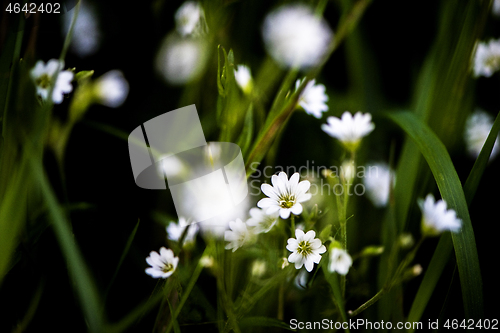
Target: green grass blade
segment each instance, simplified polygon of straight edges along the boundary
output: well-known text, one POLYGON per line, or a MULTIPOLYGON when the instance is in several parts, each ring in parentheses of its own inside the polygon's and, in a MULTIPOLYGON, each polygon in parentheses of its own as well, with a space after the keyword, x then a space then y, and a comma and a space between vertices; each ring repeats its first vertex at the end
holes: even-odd
POLYGON ((242 327, 249 329, 253 327, 259 326, 268 327, 275 327, 280 328, 285 330, 296 331, 292 329, 291 329, 289 325, 282 321, 274 318, 265 317, 257 316, 253 316, 251 317, 247 317, 242 319, 240 323, 242 327))
POLYGON ((91 332, 98 332, 102 331, 103 325, 103 318, 99 306, 100 302, 96 286, 74 239, 67 221, 54 193, 43 170, 39 160, 34 158, 29 160, 31 170, 45 200, 55 233, 61 248, 63 255, 67 261, 69 273, 75 284, 75 289, 80 301, 82 309, 91 332))
MULTIPOLYGON (((451 235, 448 233, 444 233, 441 237, 421 283, 411 307, 407 321, 410 322, 415 322, 419 321, 430 299, 445 266, 450 258, 453 246, 451 235)), ((411 330, 408 332, 412 332, 415 330, 411 330)))
POLYGON ((411 112, 389 113, 389 118, 399 125, 416 144, 430 167, 443 199, 447 202, 449 208, 454 209, 463 222, 461 231, 452 235, 460 278, 466 318, 482 318, 483 310, 482 282, 476 245, 465 196, 459 179, 450 157, 445 147, 439 139, 423 121, 411 112))
MULTIPOLYGON (((444 234, 441 238, 418 290, 409 313, 408 322, 414 322, 419 321, 423 313, 445 265, 449 259, 453 245, 449 234, 444 234)), ((468 205, 470 205, 480 181, 482 175, 487 165, 492 149, 500 128, 500 113, 499 113, 487 139, 464 185, 464 193, 468 205)))

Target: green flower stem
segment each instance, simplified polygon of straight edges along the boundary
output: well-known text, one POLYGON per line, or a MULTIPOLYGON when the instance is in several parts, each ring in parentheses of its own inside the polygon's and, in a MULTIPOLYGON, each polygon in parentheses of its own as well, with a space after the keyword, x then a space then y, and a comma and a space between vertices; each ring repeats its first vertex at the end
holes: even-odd
POLYGON ((380 298, 391 290, 391 288, 401 282, 404 274, 405 270, 408 266, 413 260, 417 251, 425 239, 425 237, 421 237, 417 244, 415 246, 406 256, 402 262, 401 262, 392 278, 388 279, 384 286, 370 299, 355 310, 353 311, 349 311, 348 313, 352 318, 365 310, 377 302, 380 298))
MULTIPOLYGON (((170 320, 167 328, 165 332, 168 333, 170 332, 181 310, 190 294, 200 275, 203 269, 203 265, 199 261, 194 271, 188 284, 184 290, 180 301, 178 305, 174 311, 170 320)), ((206 254, 208 250, 205 250, 202 256, 206 254)))
POLYGON ((291 214, 291 237, 294 237, 295 233, 295 218, 293 214, 291 214))

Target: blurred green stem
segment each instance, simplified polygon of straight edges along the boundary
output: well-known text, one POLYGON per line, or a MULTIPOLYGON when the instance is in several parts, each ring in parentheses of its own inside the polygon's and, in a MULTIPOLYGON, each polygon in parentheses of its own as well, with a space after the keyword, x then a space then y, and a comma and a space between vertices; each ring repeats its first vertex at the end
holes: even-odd
POLYGON ((20 52, 22 44, 24 30, 24 26, 25 22, 24 18, 20 14, 18 30, 16 38, 14 50, 12 58, 12 65, 9 78, 5 103, 3 111, 2 124, 2 135, 5 139, 6 128, 7 122, 7 110, 8 110, 13 81, 14 74, 18 64, 20 56, 20 52))
POLYGON ((408 266, 413 260, 417 251, 425 239, 425 237, 421 237, 417 244, 414 247, 406 256, 402 262, 401 262, 393 276, 387 280, 383 287, 370 299, 355 310, 353 311, 349 311, 348 313, 352 318, 365 310, 377 302, 380 298, 391 290, 396 284, 400 283, 405 271, 408 266))

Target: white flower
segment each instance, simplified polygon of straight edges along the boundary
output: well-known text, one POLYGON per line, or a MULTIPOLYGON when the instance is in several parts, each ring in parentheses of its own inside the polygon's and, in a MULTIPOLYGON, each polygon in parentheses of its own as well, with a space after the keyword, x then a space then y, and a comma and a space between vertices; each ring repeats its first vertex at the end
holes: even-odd
POLYGON ((299 182, 299 173, 294 173, 288 181, 288 178, 285 172, 280 172, 278 176, 274 175, 271 178, 272 186, 268 184, 262 184, 261 187, 262 192, 269 197, 260 200, 257 204, 257 206, 264 209, 268 215, 279 211, 280 218, 286 219, 290 216, 290 212, 296 215, 301 215, 303 208, 301 203, 310 199, 312 195, 310 193, 306 193, 310 187, 310 182, 306 180, 299 182))
MULTIPOLYGON (((487 113, 483 111, 478 109, 472 114, 468 118, 466 122, 465 131, 464 135, 466 146, 468 152, 472 157, 477 158, 484 144, 493 125, 493 118, 487 113)), ((490 160, 496 156, 500 151, 500 147, 498 137, 497 138, 493 148, 490 156, 490 160)))
POLYGON ((379 207, 385 207, 388 203, 391 187, 394 183, 395 179, 395 175, 394 171, 390 169, 386 163, 375 163, 366 167, 367 171, 363 180, 366 190, 367 194, 369 198, 372 202, 374 206, 379 207))
POLYGON ((54 103, 58 104, 62 103, 64 94, 72 92, 72 87, 71 82, 74 76, 73 72, 69 71, 61 71, 64 66, 64 62, 56 59, 51 59, 45 64, 41 59, 36 63, 34 68, 31 70, 30 74, 35 83, 38 95, 42 96, 42 99, 47 100, 50 88, 53 84, 54 86, 52 93, 52 99, 54 103), (56 80, 54 76, 59 69, 59 73, 56 80))
POLYGON ((288 238, 286 249, 293 253, 289 255, 288 260, 291 263, 295 263, 295 268, 300 269, 304 265, 307 271, 311 272, 315 263, 318 264, 321 259, 321 254, 326 253, 326 247, 322 244, 320 239, 315 237, 315 231, 311 230, 304 234, 302 230, 296 228, 295 234, 296 238, 288 238))
POLYGON ((266 262, 262 260, 255 260, 252 265, 251 274, 253 276, 257 277, 261 277, 265 274, 266 270, 266 262))
POLYGON ((175 14, 176 28, 179 34, 184 37, 190 35, 194 34, 195 35, 203 32, 204 24, 204 12, 201 6, 198 2, 192 1, 186 1, 179 8, 175 14))
POLYGON ((247 243, 252 242, 254 238, 254 234, 252 230, 247 227, 246 223, 242 222, 239 218, 234 221, 230 221, 229 226, 231 230, 226 230, 224 234, 225 240, 229 242, 225 248, 230 249, 234 252, 240 247, 247 243))
POLYGON ((173 251, 164 247, 160 248, 160 254, 154 251, 150 252, 150 256, 146 258, 147 263, 152 267, 145 269, 146 273, 154 278, 167 278, 173 274, 177 267, 179 259, 178 257, 175 257, 173 251))
POLYGON ((156 67, 168 83, 175 85, 182 85, 193 81, 199 78, 203 73, 207 58, 207 54, 206 45, 202 39, 196 38, 179 38, 173 35, 166 38, 161 47, 156 60, 156 67))
POLYGON ((347 111, 342 114, 341 119, 334 117, 328 117, 327 120, 328 124, 322 124, 321 129, 331 136, 340 140, 348 150, 356 150, 362 138, 370 133, 376 127, 371 121, 371 114, 368 113, 364 114, 357 112, 353 117, 350 112, 347 111))
MULTIPOLYGON (((318 119, 322 117, 322 112, 328 111, 329 107, 326 103, 328 101, 328 97, 325 92, 326 89, 324 85, 320 84, 315 85, 315 78, 314 80, 309 81, 299 97, 298 104, 305 110, 307 114, 311 115, 318 119)), ((298 89, 301 83, 301 80, 296 80, 296 90, 298 89)))
POLYGON ((323 57, 326 53, 333 37, 333 33, 324 19, 317 17, 309 7, 297 4, 280 7, 267 15, 264 22, 262 32, 265 45, 267 50, 274 59, 282 66, 295 67, 310 67, 319 64, 323 57))
MULTIPOLYGON (((101 34, 97 17, 94 7, 90 5, 88 1, 82 1, 79 10, 77 19, 74 26, 71 42, 71 51, 75 53, 82 58, 96 53, 100 45, 101 39, 101 34)), ((72 20, 75 8, 73 9, 62 16, 63 20, 63 27, 62 31, 64 36, 68 33, 72 20)))
POLYGON ((344 250, 340 248, 333 248, 330 252, 328 269, 331 273, 336 272, 341 275, 346 275, 348 272, 352 264, 352 259, 350 255, 344 250))
POLYGON ((253 81, 249 67, 244 65, 238 65, 236 69, 234 71, 235 79, 238 85, 242 90, 246 94, 250 93, 253 87, 253 81))
POLYGON ((500 69, 500 39, 496 40, 490 40, 488 43, 484 42, 478 42, 474 58, 474 62, 473 66, 474 76, 477 77, 482 76, 489 77, 493 75, 493 73, 500 69))
POLYGON ((447 210, 447 204, 443 199, 436 202, 432 194, 428 194, 424 202, 421 198, 419 201, 419 205, 423 215, 422 218, 422 229, 424 234, 433 236, 445 231, 457 232, 460 230, 462 221, 456 217, 456 212, 452 209, 447 210))
POLYGON ((500 16, 500 0, 494 0, 492 8, 492 11, 495 16, 500 16))
POLYGON ((213 257, 208 255, 205 255, 201 257, 199 262, 201 266, 208 268, 210 268, 214 266, 214 259, 213 257))
POLYGON ((250 209, 249 213, 251 218, 246 221, 247 225, 255 228, 255 233, 266 233, 270 231, 276 223, 279 215, 277 211, 268 215, 265 210, 253 207, 255 208, 250 209))
POLYGON ((187 234, 184 240, 184 245, 192 244, 195 240, 197 234, 199 230, 199 226, 195 223, 191 224, 191 225, 187 223, 186 219, 183 217, 179 217, 178 223, 170 222, 166 229, 168 239, 175 241, 179 241, 186 227, 190 226, 189 227, 187 234))
POLYGON ((95 84, 96 90, 96 94, 98 98, 100 103, 106 106, 114 108, 118 107, 123 104, 123 103, 127 97, 129 90, 129 85, 123 74, 120 70, 112 70, 102 75, 99 79, 97 79, 95 84))

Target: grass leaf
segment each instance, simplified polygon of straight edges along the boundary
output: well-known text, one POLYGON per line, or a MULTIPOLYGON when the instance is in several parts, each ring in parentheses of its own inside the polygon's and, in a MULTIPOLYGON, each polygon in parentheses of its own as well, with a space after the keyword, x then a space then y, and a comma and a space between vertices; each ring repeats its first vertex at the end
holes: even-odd
POLYGON ((389 113, 389 118, 399 125, 416 144, 430 167, 442 197, 447 203, 449 208, 455 210, 463 223, 460 232, 452 234, 453 243, 460 277, 465 313, 467 318, 482 318, 483 312, 482 282, 476 245, 465 196, 459 179, 450 157, 444 145, 426 124, 412 112, 389 113))

